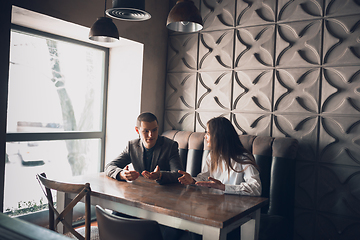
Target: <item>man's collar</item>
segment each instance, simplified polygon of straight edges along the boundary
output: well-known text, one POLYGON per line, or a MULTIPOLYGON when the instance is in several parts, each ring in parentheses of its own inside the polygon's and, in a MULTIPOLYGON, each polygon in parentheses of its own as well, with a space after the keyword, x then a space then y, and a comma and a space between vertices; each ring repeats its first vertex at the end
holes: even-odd
POLYGON ((156 143, 155 144, 152 148, 149 149, 145 147, 142 141, 141 140, 141 144, 145 151, 150 151, 154 150, 157 146, 159 141, 160 135, 157 139, 156 143))

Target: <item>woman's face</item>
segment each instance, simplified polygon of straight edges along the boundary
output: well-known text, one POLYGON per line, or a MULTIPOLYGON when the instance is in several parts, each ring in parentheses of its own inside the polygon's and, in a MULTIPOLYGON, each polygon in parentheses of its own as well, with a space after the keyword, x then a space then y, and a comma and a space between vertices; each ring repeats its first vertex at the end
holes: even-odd
POLYGON ((211 145, 210 140, 210 135, 209 128, 207 125, 206 132, 206 133, 204 137, 207 143, 207 145, 210 149, 211 145))

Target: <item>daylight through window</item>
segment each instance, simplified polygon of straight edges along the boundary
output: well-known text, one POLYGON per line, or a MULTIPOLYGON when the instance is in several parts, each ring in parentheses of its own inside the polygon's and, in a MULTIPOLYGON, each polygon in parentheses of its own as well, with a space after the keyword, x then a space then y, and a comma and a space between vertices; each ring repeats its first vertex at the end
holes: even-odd
POLYGON ((15 26, 11 33, 10 61, 7 124, 7 138, 6 151, 4 212, 12 214, 20 214, 41 209, 43 204, 47 202, 35 177, 36 173, 46 172, 47 176, 52 178, 78 175, 100 171, 100 167, 104 157, 105 122, 106 92, 108 49, 93 45, 17 27, 15 26))

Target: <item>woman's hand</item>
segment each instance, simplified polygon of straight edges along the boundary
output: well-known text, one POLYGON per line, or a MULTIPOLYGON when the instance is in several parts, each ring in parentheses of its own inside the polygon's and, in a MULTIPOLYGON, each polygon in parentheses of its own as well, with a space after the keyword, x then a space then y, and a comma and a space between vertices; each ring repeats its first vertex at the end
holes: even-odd
POLYGON ((211 177, 208 177, 209 181, 201 181, 194 183, 197 185, 202 186, 209 187, 222 190, 225 191, 225 185, 218 180, 211 177))
POLYGON ((195 181, 191 176, 189 173, 179 170, 178 169, 178 173, 182 174, 184 176, 179 177, 178 180, 181 184, 187 185, 195 183, 195 181))

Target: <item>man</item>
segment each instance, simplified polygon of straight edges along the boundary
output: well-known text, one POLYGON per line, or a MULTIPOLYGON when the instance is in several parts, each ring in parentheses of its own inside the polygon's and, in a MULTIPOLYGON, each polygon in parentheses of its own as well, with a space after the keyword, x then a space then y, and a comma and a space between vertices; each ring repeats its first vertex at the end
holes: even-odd
POLYGON ((137 119, 137 124, 135 128, 136 132, 139 134, 139 138, 128 142, 128 145, 122 153, 105 167, 105 172, 108 176, 118 180, 133 181, 137 179, 141 175, 146 178, 154 180, 159 184, 176 183, 181 175, 177 170, 183 170, 179 154, 178 143, 165 137, 158 135, 158 122, 156 116, 148 111, 139 115, 137 119))

